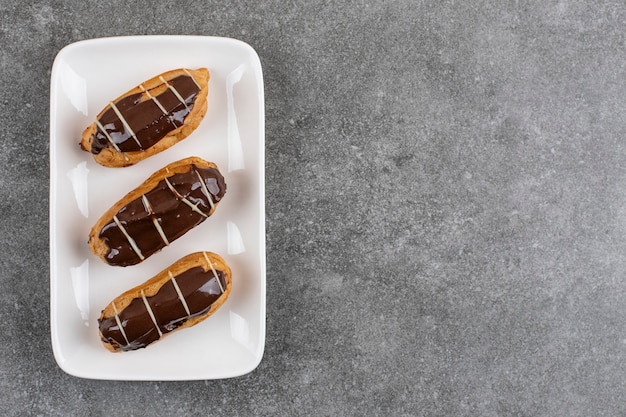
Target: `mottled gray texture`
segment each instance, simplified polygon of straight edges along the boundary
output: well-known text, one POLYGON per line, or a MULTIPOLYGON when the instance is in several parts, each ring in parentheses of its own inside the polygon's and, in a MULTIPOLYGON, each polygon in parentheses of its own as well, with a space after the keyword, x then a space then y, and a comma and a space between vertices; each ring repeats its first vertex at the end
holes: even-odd
POLYGON ((622 1, 424 1, 368 2, 242 1, 234 2, 196 1, 182 10, 179 1, 146 2, 0 1, 1 172, 0 337, 0 408, 6 416, 131 415, 344 416, 621 416, 626 415, 626 8, 622 1), (266 85, 268 290, 266 354, 260 366, 251 374, 231 380, 182 382, 109 382, 82 380, 63 374, 53 359, 49 335, 48 186, 48 121, 49 75, 53 58, 61 47, 82 39, 123 34, 201 34, 239 38, 255 47, 262 61, 266 85))

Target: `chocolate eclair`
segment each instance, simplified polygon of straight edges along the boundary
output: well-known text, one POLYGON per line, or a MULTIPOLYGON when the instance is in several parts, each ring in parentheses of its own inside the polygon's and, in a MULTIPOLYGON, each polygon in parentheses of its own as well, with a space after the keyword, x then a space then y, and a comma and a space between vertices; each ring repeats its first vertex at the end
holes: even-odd
POLYGON ((96 121, 84 130, 80 144, 82 149, 93 154, 95 161, 107 167, 123 167, 131 165, 162 151, 185 139, 197 128, 207 111, 207 102, 209 71, 205 68, 194 70, 182 68, 160 74, 142 83, 109 103, 96 117, 96 121))
POLYGON ((225 302, 230 293, 232 284, 231 269, 219 255, 208 252, 197 252, 186 256, 142 284, 125 292, 114 299, 103 309, 98 321, 100 338, 104 346, 113 353, 141 349, 177 330, 193 326, 209 317, 225 302))
POLYGON ((89 244, 91 251, 109 265, 122 266, 136 265, 167 246, 212 215, 226 193, 226 183, 216 164, 197 157, 190 157, 172 163, 154 173, 146 180, 116 203, 104 213, 92 228, 89 235, 89 244))

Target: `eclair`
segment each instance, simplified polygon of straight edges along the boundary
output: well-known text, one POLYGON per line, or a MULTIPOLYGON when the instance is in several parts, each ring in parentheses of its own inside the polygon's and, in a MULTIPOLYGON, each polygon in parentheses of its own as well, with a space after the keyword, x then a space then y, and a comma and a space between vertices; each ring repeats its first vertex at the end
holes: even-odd
POLYGON ((218 309, 228 298, 232 285, 231 269, 219 255, 208 252, 196 252, 184 257, 142 284, 127 291, 115 298, 103 309, 98 321, 100 338, 105 348, 113 352, 131 351, 144 348, 174 331, 190 327, 206 319, 218 309))
POLYGON ((226 193, 226 183, 216 164, 204 160, 198 157, 190 157, 172 163, 157 171, 136 188, 128 193, 105 212, 91 229, 88 242, 92 252, 109 265, 126 266, 137 264, 169 245, 212 215, 226 193))
POLYGON ((160 74, 140 84, 109 103, 97 116, 95 121, 84 130, 80 144, 82 149, 91 153, 96 162, 106 167, 123 167, 132 165, 170 147, 188 137, 199 125, 207 110, 208 83, 210 75, 206 67, 195 70, 182 68, 160 74))

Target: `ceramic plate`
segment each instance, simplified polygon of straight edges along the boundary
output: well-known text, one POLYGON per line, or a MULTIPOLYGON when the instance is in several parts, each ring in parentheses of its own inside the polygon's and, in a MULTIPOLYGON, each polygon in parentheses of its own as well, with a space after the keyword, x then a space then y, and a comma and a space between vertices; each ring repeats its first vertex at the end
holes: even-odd
POLYGON ((63 48, 56 57, 51 71, 50 174, 50 240, 51 336, 54 355, 60 367, 69 374, 85 378, 117 380, 181 380, 226 378, 242 375, 255 369, 263 355, 265 335, 264 110, 263 82, 260 61, 255 51, 243 42, 225 38, 185 36, 141 36, 96 39, 78 42, 63 48), (161 251, 138 265, 123 267, 109 266, 90 253, 87 241, 90 228, 108 208, 155 171, 169 163, 188 156, 199 156, 218 165, 227 182, 227 193, 213 216, 161 251), (82 132, 108 102, 140 83, 160 73, 180 67, 190 68, 207 67, 210 72, 207 116, 187 139, 163 152, 128 168, 106 168, 95 163, 90 154, 81 150, 78 145, 82 132), (97 320, 102 309, 117 295, 143 282, 185 255, 197 251, 210 251, 220 254, 232 268, 233 283, 230 297, 216 313, 194 327, 176 332, 143 350, 111 354, 99 341, 97 320))

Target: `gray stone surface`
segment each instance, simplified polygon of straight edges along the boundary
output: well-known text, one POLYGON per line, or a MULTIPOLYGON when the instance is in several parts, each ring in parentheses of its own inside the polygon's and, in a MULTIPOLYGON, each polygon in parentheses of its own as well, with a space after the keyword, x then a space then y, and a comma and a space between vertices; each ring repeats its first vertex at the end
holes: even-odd
POLYGON ((131 415, 336 416, 626 416, 626 36, 626 7, 622 1, 394 1, 316 2, 292 1, 185 2, 164 0, 159 2, 1 1, 0 6, 0 136, 1 249, 0 254, 0 408, 5 416, 131 415), (182 382, 115 382, 82 380, 63 374, 53 359, 49 335, 48 150, 49 75, 53 58, 61 47, 82 39, 125 34, 195 34, 234 37, 253 45, 261 59, 266 83, 268 296, 265 358, 252 374, 230 380, 182 382))

